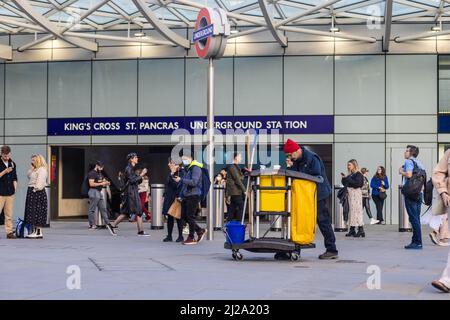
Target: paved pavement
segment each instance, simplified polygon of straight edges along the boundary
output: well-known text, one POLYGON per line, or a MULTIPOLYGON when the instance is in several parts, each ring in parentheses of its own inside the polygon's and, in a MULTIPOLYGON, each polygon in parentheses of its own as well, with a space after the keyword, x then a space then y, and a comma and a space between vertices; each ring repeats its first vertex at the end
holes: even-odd
MULTIPOLYGON (((337 242, 340 253, 340 260, 322 261, 316 257, 323 252, 322 239, 319 231, 316 238, 317 249, 302 250, 302 257, 299 262, 275 261, 271 254, 257 254, 243 251, 244 261, 232 261, 230 251, 223 249, 224 238, 222 232, 216 232, 214 241, 205 241, 196 246, 184 246, 177 243, 163 243, 164 231, 151 230, 148 238, 136 237, 136 225, 127 222, 120 225, 117 237, 113 237, 105 230, 88 231, 85 222, 52 222, 52 227, 44 230, 46 237, 42 240, 6 240, 2 229, 0 233, 0 299, 236 299, 450 299, 450 295, 439 293, 429 285, 431 281, 439 276, 446 262, 449 249, 432 245, 424 228, 424 251, 407 251, 402 248, 409 240, 412 234, 397 232, 396 226, 366 226, 366 238, 345 238, 343 233, 337 233, 337 242), (369 266, 379 267, 381 289, 368 290, 367 279, 374 273, 367 273, 369 266), (67 273, 69 266, 79 266, 81 288, 69 290, 67 286, 76 286, 75 276, 67 273)), ((378 283, 370 277, 369 281, 372 285, 378 283)))

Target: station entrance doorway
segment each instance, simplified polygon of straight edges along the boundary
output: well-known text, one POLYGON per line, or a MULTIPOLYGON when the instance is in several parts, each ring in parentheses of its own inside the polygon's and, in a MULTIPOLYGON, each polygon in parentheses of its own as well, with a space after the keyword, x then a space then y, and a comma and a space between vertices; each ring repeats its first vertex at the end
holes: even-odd
MULTIPOLYGON (((118 176, 119 172, 124 170, 127 164, 126 157, 130 152, 136 152, 139 156, 139 167, 148 169, 149 180, 150 184, 165 183, 168 172, 167 164, 174 145, 155 145, 151 146, 141 145, 109 145, 107 146, 51 146, 51 212, 51 219, 83 219, 87 218, 88 204, 87 200, 81 196, 81 186, 90 167, 98 160, 103 161, 105 174, 111 182, 112 210, 118 210, 120 203, 120 198, 118 176)), ((330 183, 332 184, 332 166, 333 162, 332 145, 311 144, 305 146, 322 157, 330 183)), ((283 145, 276 146, 279 157, 279 164, 285 168, 285 157, 282 151, 283 145)), ((227 165, 223 163, 215 165, 215 174, 227 165)), ((258 169, 260 163, 256 162, 253 167, 258 169)), ((328 203, 331 209, 331 196, 328 203)), ((193 157, 199 157, 194 152, 193 157)))

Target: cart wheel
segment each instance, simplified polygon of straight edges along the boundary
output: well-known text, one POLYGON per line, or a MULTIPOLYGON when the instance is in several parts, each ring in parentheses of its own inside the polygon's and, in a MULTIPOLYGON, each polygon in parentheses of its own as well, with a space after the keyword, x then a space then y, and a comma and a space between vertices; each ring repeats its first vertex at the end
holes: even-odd
POLYGON ((243 260, 243 256, 240 252, 236 252, 235 256, 236 254, 236 259, 239 261, 243 260))
POLYGON ((291 261, 299 261, 300 257, 301 256, 297 253, 293 252, 290 254, 291 261))

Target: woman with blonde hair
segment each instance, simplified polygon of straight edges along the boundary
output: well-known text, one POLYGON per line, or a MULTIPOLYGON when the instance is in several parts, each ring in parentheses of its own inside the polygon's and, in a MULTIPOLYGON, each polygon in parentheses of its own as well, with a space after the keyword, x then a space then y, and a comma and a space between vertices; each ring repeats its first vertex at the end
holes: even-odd
POLYGON ((47 198, 45 190, 48 174, 46 161, 43 156, 38 154, 31 157, 31 167, 27 174, 29 181, 26 199, 24 221, 33 226, 33 232, 26 237, 30 239, 43 239, 43 234, 41 228, 45 226, 47 221, 47 198))
POLYGON ((342 184, 346 187, 348 191, 349 211, 349 215, 348 219, 350 228, 350 231, 344 236, 351 237, 365 237, 363 217, 363 203, 362 188, 364 184, 364 176, 360 171, 358 163, 355 159, 350 159, 347 164, 347 175, 341 172, 342 180, 342 184), (356 227, 358 228, 358 233, 355 232, 356 227))

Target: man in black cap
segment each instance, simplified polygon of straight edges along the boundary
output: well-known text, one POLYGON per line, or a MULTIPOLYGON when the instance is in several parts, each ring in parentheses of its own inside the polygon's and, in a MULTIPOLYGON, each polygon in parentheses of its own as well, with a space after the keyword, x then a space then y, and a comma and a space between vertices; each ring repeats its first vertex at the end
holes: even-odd
POLYGON ((95 168, 88 173, 88 180, 90 189, 88 193, 89 199, 89 212, 88 210, 89 228, 91 230, 96 229, 95 221, 94 217, 97 207, 110 233, 114 236, 116 235, 115 231, 111 225, 109 221, 104 199, 103 200, 102 188, 111 184, 104 177, 102 173, 104 166, 101 161, 97 161, 95 168))
POLYGON ((112 223, 112 227, 116 228, 118 224, 128 216, 129 218, 132 214, 136 214, 136 219, 138 231, 138 236, 148 237, 149 235, 144 231, 142 219, 143 210, 142 209, 140 198, 138 190, 138 186, 142 181, 148 170, 144 168, 139 175, 136 172, 136 167, 139 159, 137 153, 129 153, 127 157, 128 164, 124 171, 123 184, 124 182, 124 200, 121 209, 121 213, 117 219, 112 223))

